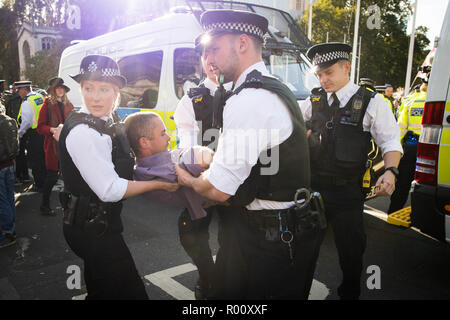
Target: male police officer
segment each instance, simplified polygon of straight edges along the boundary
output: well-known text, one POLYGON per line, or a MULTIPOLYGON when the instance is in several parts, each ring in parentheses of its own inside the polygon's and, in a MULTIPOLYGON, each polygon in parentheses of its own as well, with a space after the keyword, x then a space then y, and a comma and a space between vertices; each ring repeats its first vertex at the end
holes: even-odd
POLYGON ((311 150, 312 187, 323 195, 327 217, 333 228, 340 264, 343 274, 343 280, 338 290, 341 299, 357 299, 360 294, 360 279, 362 268, 362 259, 366 241, 363 223, 363 215, 364 196, 362 190, 362 177, 366 169, 367 155, 370 150, 370 141, 371 135, 382 150, 386 171, 375 184, 380 188, 377 195, 390 195, 394 190, 398 164, 402 150, 399 137, 399 128, 391 111, 387 108, 384 99, 373 91, 350 82, 349 74, 350 70, 349 55, 352 47, 343 43, 326 43, 316 45, 310 48, 307 53, 313 64, 314 69, 322 87, 313 89, 311 97, 303 102, 301 107, 305 120, 310 122, 311 129, 308 133, 311 150))
POLYGON ((34 180, 34 189, 37 191, 41 191, 44 185, 46 173, 45 160, 45 155, 43 147, 43 136, 39 135, 36 130, 39 116, 39 112, 43 104, 43 97, 39 94, 31 91, 31 81, 23 81, 15 83, 19 96, 24 100, 21 105, 17 120, 20 124, 18 134, 21 139, 25 134, 29 135, 29 140, 27 145, 27 149, 29 152, 29 160, 31 164, 31 167, 34 180))
MULTIPOLYGON (((307 299, 311 284, 319 248, 320 234, 319 227, 308 224, 303 228, 298 227, 303 219, 297 219, 294 198, 297 188, 308 188, 310 183, 308 146, 304 124, 297 102, 291 91, 279 81, 269 75, 262 59, 262 41, 268 27, 268 19, 253 13, 229 10, 211 10, 202 14, 201 22, 205 30, 205 58, 223 77, 224 82, 233 81, 233 91, 223 109, 223 126, 217 149, 209 170, 196 179, 177 167, 179 183, 191 187, 197 192, 213 200, 230 203, 229 207, 220 205, 219 238, 220 247, 216 257, 217 287, 216 298, 252 299, 307 299), (268 162, 264 155, 270 157, 268 162)), ((305 217, 310 215, 307 209, 305 217)))
MULTIPOLYGON (((204 146, 208 146, 214 150, 217 145, 216 138, 210 140, 207 132, 212 129, 213 97, 216 90, 219 84, 213 69, 206 61, 203 54, 203 47, 200 42, 201 37, 197 37, 195 41, 196 51, 201 55, 202 67, 207 77, 197 87, 191 88, 187 94, 182 98, 178 104, 174 114, 174 118, 177 128, 177 132, 179 139, 179 148, 187 148, 200 144, 204 146)), ((199 274, 199 280, 195 288, 195 295, 196 299, 200 299, 207 298, 212 284, 212 280, 214 273, 214 264, 209 243, 209 227, 215 207, 206 208, 207 217, 193 221, 190 217, 187 208, 182 212, 179 218, 179 231, 180 241, 186 251, 192 259, 198 270, 199 274)), ((228 89, 231 89, 231 83, 224 86, 228 89)), ((216 136, 211 133, 211 137, 216 136)))

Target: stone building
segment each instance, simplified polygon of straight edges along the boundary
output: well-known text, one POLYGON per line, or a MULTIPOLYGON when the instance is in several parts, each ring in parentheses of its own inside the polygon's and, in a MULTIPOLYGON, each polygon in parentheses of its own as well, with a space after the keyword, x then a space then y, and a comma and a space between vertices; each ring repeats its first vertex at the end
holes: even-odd
POLYGON ((30 57, 34 56, 36 52, 43 50, 48 50, 52 49, 55 45, 57 40, 61 38, 60 31, 55 28, 31 25, 27 23, 23 23, 18 30, 18 50, 19 54, 20 74, 21 80, 26 69, 26 62, 30 57))

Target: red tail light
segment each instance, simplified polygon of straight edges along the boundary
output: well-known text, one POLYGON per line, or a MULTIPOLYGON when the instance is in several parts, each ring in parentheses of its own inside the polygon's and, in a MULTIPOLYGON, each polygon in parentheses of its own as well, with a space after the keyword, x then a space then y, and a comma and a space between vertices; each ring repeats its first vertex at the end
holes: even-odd
POLYGON ((437 170, 438 164, 439 146, 442 129, 442 124, 445 107, 445 102, 428 102, 425 104, 422 122, 422 130, 419 141, 415 175, 415 180, 419 183, 431 185, 437 185, 437 170))
POLYGON ((445 102, 427 102, 424 107, 424 110, 422 120, 422 125, 437 125, 441 126, 442 125, 443 117, 445 109, 445 102))

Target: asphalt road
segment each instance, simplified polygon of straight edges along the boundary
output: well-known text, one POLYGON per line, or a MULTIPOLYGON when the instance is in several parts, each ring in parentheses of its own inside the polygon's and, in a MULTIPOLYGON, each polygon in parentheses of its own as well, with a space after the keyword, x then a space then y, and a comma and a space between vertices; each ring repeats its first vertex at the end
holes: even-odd
MULTIPOLYGON (((367 241, 361 300, 450 299, 450 245, 439 242, 422 234, 416 230, 398 227, 385 223, 388 198, 376 198, 367 202, 365 221, 367 241)), ((81 289, 69 289, 67 283, 73 284, 73 268, 82 268, 82 261, 70 251, 62 235, 62 213, 58 205, 56 191, 52 196, 52 205, 57 208, 57 217, 42 216, 39 212, 40 194, 23 190, 23 187, 18 187, 16 197, 16 222, 17 244, 0 250, 0 299, 54 300, 82 299, 85 292, 84 283, 81 279, 81 289)), ((124 236, 135 260, 138 270, 143 278, 150 298, 154 300, 193 299, 193 290, 197 277, 197 272, 178 241, 177 220, 181 209, 152 203, 140 196, 126 201, 122 215, 125 229, 124 236)), ((310 299, 337 300, 336 289, 340 282, 341 275, 330 227, 321 249, 310 299)), ((210 240, 214 255, 217 251, 217 219, 212 219, 210 240)))

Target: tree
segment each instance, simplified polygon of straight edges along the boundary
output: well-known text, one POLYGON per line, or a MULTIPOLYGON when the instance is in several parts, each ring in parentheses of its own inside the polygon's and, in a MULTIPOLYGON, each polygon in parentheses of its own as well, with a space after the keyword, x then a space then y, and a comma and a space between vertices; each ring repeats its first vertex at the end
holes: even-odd
MULTIPOLYGON (((368 77, 372 79, 378 84, 390 83, 397 87, 404 85, 409 45, 409 38, 407 34, 407 19, 411 14, 410 0, 374 0, 370 1, 362 1, 361 6, 359 29, 359 34, 362 38, 360 69, 360 77, 368 77), (374 20, 379 19, 379 26, 373 24, 374 20)), ((345 34, 346 43, 352 44, 353 38, 356 0, 320 0, 313 5, 312 41, 318 43, 326 41, 326 31, 329 35, 329 42, 337 41, 342 42, 345 34)), ((428 53, 425 49, 430 41, 425 37, 426 27, 419 27, 416 31, 413 71, 413 75, 428 53)), ((309 10, 305 10, 305 14, 299 24, 302 29, 306 30, 309 17, 309 10)))
POLYGON ((26 69, 25 74, 26 79, 32 81, 32 84, 44 89, 47 87, 49 79, 53 77, 57 76, 58 72, 60 57, 62 52, 64 48, 68 46, 68 43, 63 40, 58 42, 57 46, 56 46, 50 50, 43 50, 39 51, 32 57, 26 61, 27 65, 26 69))
POLYGON ((0 8, 0 79, 6 80, 6 84, 9 84, 19 79, 19 63, 18 56, 17 35, 16 28, 10 27, 16 25, 17 17, 7 5, 0 8))

